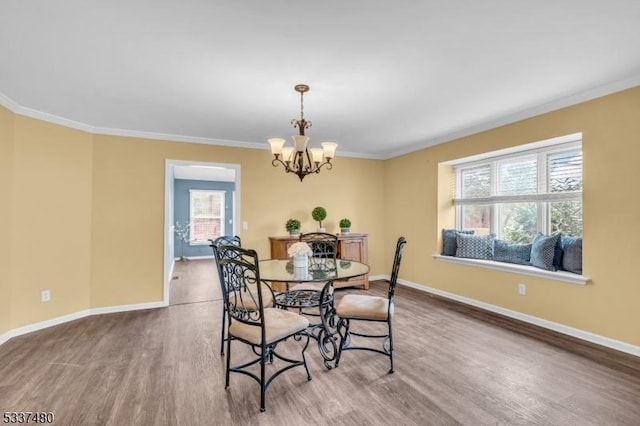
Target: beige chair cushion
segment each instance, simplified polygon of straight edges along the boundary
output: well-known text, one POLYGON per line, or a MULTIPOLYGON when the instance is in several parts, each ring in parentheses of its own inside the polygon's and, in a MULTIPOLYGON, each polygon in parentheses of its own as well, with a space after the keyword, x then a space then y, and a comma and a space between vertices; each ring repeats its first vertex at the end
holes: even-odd
MULTIPOLYGON (((309 326, 309 321, 304 317, 294 312, 273 308, 264 309, 265 336, 266 344, 268 344, 304 330, 309 326)), ((256 345, 261 344, 261 327, 257 325, 249 325, 236 320, 233 320, 229 328, 229 334, 236 337, 256 345)))
MULTIPOLYGON (((291 290, 312 290, 321 291, 324 287, 326 283, 327 282, 305 282, 294 285, 289 289, 291 290)), ((329 289, 329 294, 333 294, 333 288, 332 285, 329 289)))
MULTIPOLYGON (((257 310, 258 306, 256 305, 258 294, 256 285, 252 284, 247 286, 248 291, 242 293, 242 302, 237 303, 241 306, 236 306, 235 301, 236 297, 236 293, 229 294, 229 301, 232 306, 240 308, 244 307, 244 309, 249 310, 257 310)), ((262 289, 263 306, 266 308, 273 306, 273 296, 271 291, 266 288, 262 289)))
POLYGON ((388 298, 367 295, 349 294, 341 298, 336 310, 339 317, 356 319, 379 320, 387 320, 387 311, 393 318, 394 308, 393 302, 388 310, 389 303, 388 298))

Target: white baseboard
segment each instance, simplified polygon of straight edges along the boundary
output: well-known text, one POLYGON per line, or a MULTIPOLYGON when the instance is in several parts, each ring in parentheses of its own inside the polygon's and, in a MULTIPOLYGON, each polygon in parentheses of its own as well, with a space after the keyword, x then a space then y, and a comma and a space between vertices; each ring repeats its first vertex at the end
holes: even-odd
POLYGON ((168 304, 161 302, 145 303, 88 309, 58 317, 32 324, 11 330, 0 336, 0 345, 12 338, 33 332, 79 319, 94 315, 149 309, 154 309, 168 306, 168 304))
MULTIPOLYGON (((476 307, 548 329, 583 340, 626 353, 640 357, 640 346, 636 346, 565 325, 530 315, 507 309, 469 298, 426 286, 411 282, 406 280, 398 279, 398 284, 403 285, 421 291, 476 307)), ((375 279, 389 279, 389 275, 382 278, 375 279)))
POLYGON ((169 306, 168 303, 160 302, 150 302, 148 303, 143 303, 126 305, 122 305, 110 307, 95 308, 90 309, 91 315, 97 315, 113 313, 132 311, 150 309, 155 309, 169 306))
MULTIPOLYGON (((203 256, 186 256, 184 257, 188 260, 195 260, 210 259, 214 259, 214 256, 212 255, 205 255, 203 256)), ((176 258, 174 258, 174 262, 176 262, 180 261, 180 258, 178 257, 176 258)))

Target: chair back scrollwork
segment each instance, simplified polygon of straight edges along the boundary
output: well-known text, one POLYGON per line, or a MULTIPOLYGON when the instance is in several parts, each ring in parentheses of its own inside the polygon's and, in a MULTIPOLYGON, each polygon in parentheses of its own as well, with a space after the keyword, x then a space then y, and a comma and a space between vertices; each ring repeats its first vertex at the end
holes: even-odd
POLYGON ((241 238, 238 236, 222 236, 214 240, 210 240, 210 247, 212 247, 218 273, 222 288, 223 296, 224 297, 225 288, 222 284, 222 272, 221 268, 220 261, 221 260, 230 256, 235 256, 235 252, 230 252, 220 248, 227 246, 241 247, 241 238))
POLYGON ((255 250, 249 250, 234 246, 221 246, 216 249, 226 254, 220 259, 221 281, 224 291, 224 303, 231 320, 236 320, 253 325, 262 326, 263 321, 264 309, 262 296, 263 286, 261 285, 258 262, 258 256, 255 250))
POLYGON ((309 271, 312 275, 317 274, 319 277, 323 273, 331 272, 336 270, 336 261, 338 254, 338 236, 329 233, 319 232, 300 234, 300 241, 305 242, 309 245, 312 251, 312 255, 310 259, 309 271))

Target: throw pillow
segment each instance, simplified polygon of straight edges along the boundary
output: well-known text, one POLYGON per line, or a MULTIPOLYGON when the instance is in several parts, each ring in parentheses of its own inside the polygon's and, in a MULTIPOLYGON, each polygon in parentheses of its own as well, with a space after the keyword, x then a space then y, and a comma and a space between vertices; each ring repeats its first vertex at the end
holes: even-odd
POLYGON ((560 237, 555 247, 553 263, 553 266, 558 270, 562 269, 563 257, 564 252, 563 251, 563 247, 562 240, 567 237, 563 237, 560 233, 560 237))
POLYGON ((562 237, 561 243, 563 250, 562 268, 567 271, 578 274, 582 274, 582 237, 562 237))
POLYGON ((501 240, 495 239, 493 260, 498 261, 526 265, 530 265, 530 261, 532 244, 516 244, 501 240))
POLYGON ((530 258, 531 265, 546 270, 555 271, 554 261, 556 245, 557 245, 560 238, 560 234, 546 235, 538 233, 533 240, 531 252, 531 260, 530 258))
POLYGON ((474 230, 465 230, 447 229, 443 229, 442 232, 443 242, 443 246, 442 255, 452 256, 456 256, 457 244, 456 237, 458 233, 468 234, 470 235, 474 234, 474 230))
POLYGON ((495 235, 488 235, 480 236, 458 233, 456 239, 457 246, 456 255, 458 257, 481 259, 488 260, 493 258, 494 244, 495 235))

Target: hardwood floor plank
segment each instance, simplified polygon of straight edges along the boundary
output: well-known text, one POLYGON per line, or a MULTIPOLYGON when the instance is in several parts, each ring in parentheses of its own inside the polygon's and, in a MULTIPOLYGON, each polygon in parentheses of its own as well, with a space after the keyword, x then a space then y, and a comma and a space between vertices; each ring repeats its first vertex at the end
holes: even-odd
POLYGON ((174 270, 170 288, 170 305, 209 301, 222 299, 215 263, 213 259, 194 259, 192 260, 175 262, 174 270), (202 285, 202 283, 208 283, 208 285, 202 285))

